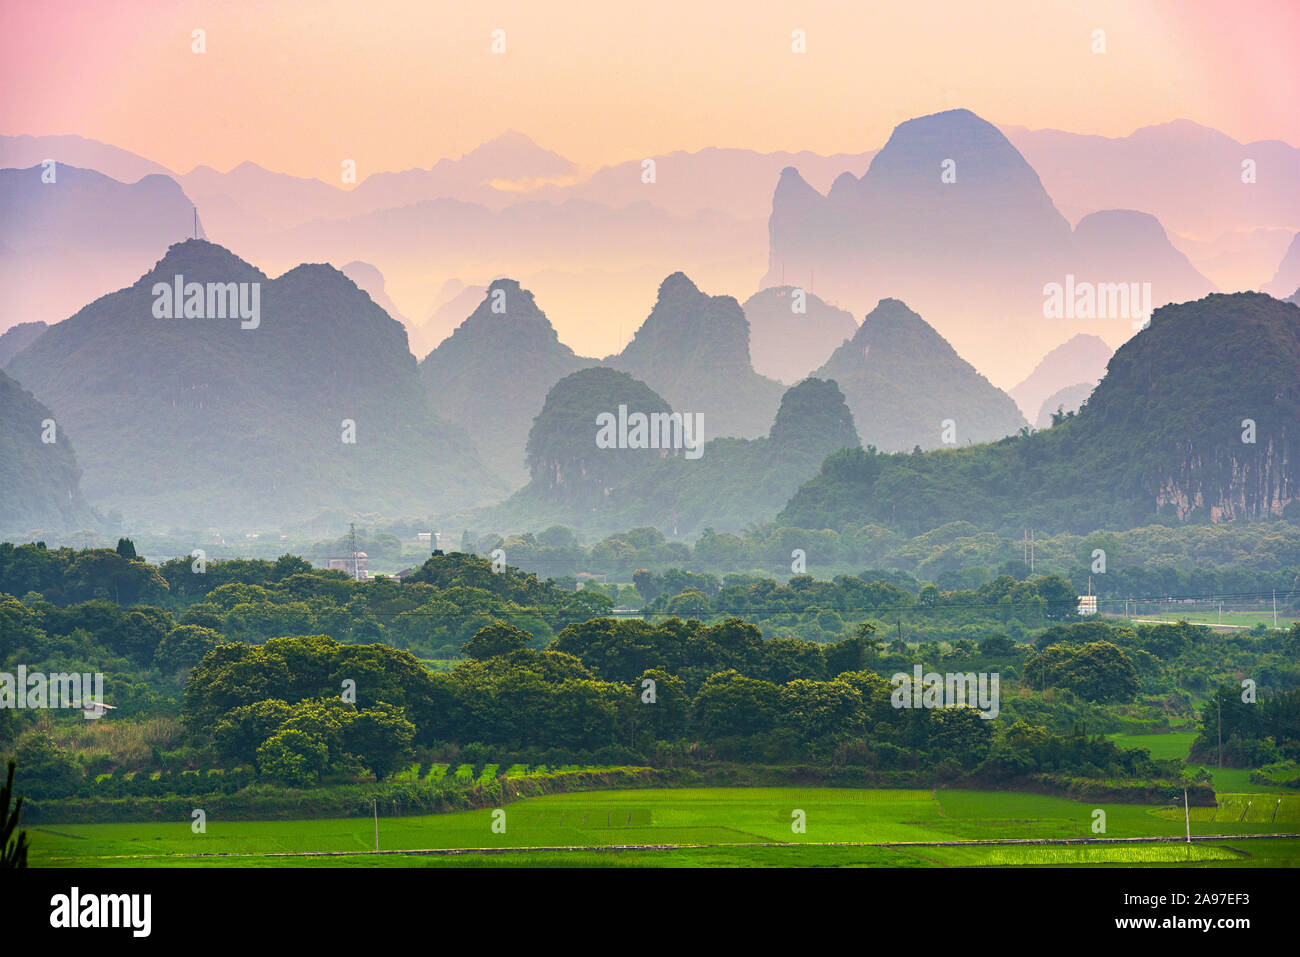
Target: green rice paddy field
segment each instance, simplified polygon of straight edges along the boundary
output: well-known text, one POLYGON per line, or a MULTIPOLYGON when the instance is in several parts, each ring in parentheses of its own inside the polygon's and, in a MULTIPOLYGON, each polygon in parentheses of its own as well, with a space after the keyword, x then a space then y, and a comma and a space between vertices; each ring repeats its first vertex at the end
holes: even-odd
MULTIPOLYGON (((1107 735, 1108 739, 1123 748, 1146 748, 1154 759, 1176 758, 1185 762, 1197 733, 1188 731, 1151 734, 1127 734, 1119 733, 1107 735)), ((1257 791, 1295 794, 1294 790, 1271 784, 1260 784, 1250 780, 1251 770, 1247 768, 1222 768, 1187 763, 1187 767, 1194 769, 1203 767, 1211 773, 1216 792, 1239 793, 1257 791)))
MULTIPOLYGON (((381 851, 460 850, 465 853, 365 853, 374 849, 374 825, 371 819, 230 822, 208 817, 206 834, 192 834, 189 822, 69 825, 30 828, 32 866, 895 866, 979 866, 1106 865, 1293 866, 1300 863, 1300 839, 1220 840, 1188 843, 1051 845, 971 845, 980 840, 1177 837, 1185 833, 1182 808, 1114 804, 1094 805, 1053 797, 1008 792, 869 790, 810 788, 633 789, 556 795, 518 800, 505 807, 505 833, 494 833, 492 810, 379 819, 379 844, 381 851), (1095 807, 1106 812, 1105 835, 1091 832, 1095 807), (806 831, 792 831, 793 811, 805 812, 806 831), (333 852, 340 856, 298 856, 306 852, 333 852)), ((1300 794, 1220 794, 1218 808, 1192 809, 1192 835, 1300 833, 1300 794)))

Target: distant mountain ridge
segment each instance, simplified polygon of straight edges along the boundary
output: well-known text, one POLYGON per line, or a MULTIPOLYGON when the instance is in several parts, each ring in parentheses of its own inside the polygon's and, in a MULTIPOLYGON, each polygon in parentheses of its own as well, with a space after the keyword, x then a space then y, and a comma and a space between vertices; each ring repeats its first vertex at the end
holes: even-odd
POLYGON ((756 437, 767 431, 780 403, 782 385, 755 372, 750 360, 749 326, 743 311, 734 296, 707 296, 682 272, 674 272, 661 283, 654 308, 622 352, 606 358, 603 363, 645 381, 668 401, 675 411, 704 413, 709 437, 756 437))
POLYGON ((17 323, 0 334, 0 368, 4 367, 12 357, 23 350, 44 332, 48 327, 46 323, 39 321, 17 323))
POLYGON ((431 414, 402 328, 342 273, 326 265, 301 265, 274 280, 220 246, 199 239, 173 245, 155 266, 132 285, 100 299, 50 329, 10 362, 9 372, 27 384, 76 438, 87 498, 105 511, 120 510, 128 519, 155 528, 262 528, 313 519, 324 511, 425 516, 470 500, 485 500, 505 489, 476 457, 467 435, 431 414), (186 283, 246 284, 244 291, 260 290, 260 318, 253 328, 236 319, 157 319, 155 287, 169 289, 180 275, 186 283))
POLYGON ((1049 129, 1031 130, 1011 125, 1000 128, 1033 167, 1059 206, 1081 213, 1113 208, 1141 209, 1155 216, 1168 229, 1191 235, 1216 236, 1231 230, 1291 226, 1300 223, 1300 149, 1275 139, 1242 143, 1221 132, 1184 118, 1139 128, 1125 137, 1104 137, 1049 129), (1245 161, 1252 161, 1256 171, 1254 183, 1243 180, 1245 161))
POLYGON ((750 348, 755 372, 789 385, 799 382, 822 364, 835 348, 855 334, 858 326, 852 314, 827 303, 807 290, 792 286, 778 286, 764 289, 750 297, 742 306, 750 328, 750 348))
POLYGON ((32 531, 64 532, 89 526, 97 519, 81 493, 77 461, 71 439, 63 422, 11 377, 0 371, 0 490, 0 533, 19 535, 32 531))
POLYGON ((886 451, 909 451, 917 446, 926 449, 945 445, 945 421, 953 422, 952 441, 957 444, 987 441, 1014 433, 1026 424, 1011 398, 990 383, 964 360, 931 325, 901 302, 885 298, 866 317, 852 338, 844 342, 813 375, 839 383, 864 443, 886 451))
POLYGON ((36 136, 24 134, 15 136, 0 136, 0 168, 27 168, 40 165, 49 158, 60 164, 93 170, 128 185, 148 175, 162 175, 175 178, 173 171, 154 161, 124 149, 89 138, 75 135, 58 135, 36 136))
POLYGON ((1029 376, 1009 392, 1025 416, 1037 419, 1044 402, 1064 388, 1076 388, 1081 383, 1087 382, 1094 386, 1104 375, 1113 350, 1098 336, 1079 334, 1046 354, 1029 376))
POLYGON ((23 169, 0 169, 0 291, 0 323, 41 320, 51 324, 67 318, 89 302, 139 277, 142 264, 158 260, 171 244, 196 234, 204 237, 202 220, 196 222, 194 208, 175 179, 152 173, 128 185, 96 171, 56 162, 49 168, 39 165, 23 169))
POLYGON ((419 364, 420 378, 432 407, 441 415, 465 428, 478 449, 481 460, 513 485, 522 485, 527 479, 525 448, 532 421, 541 411, 548 391, 560 380, 582 368, 598 365, 598 360, 580 357, 563 344, 531 293, 513 279, 494 280, 473 312, 419 364))
POLYGON ((1078 411, 1084 402, 1090 398, 1098 383, 1089 381, 1062 388, 1044 400, 1034 421, 1034 428, 1045 429, 1053 425, 1053 417, 1059 414, 1067 416, 1078 411))
POLYGON ((1297 232, 1278 266, 1277 271, 1272 280, 1260 290, 1280 298, 1300 287, 1300 233, 1297 232))
POLYGON ((1148 327, 1122 346, 1110 361, 1107 373, 1080 412, 1058 426, 986 445, 915 455, 872 455, 862 451, 831 456, 818 476, 803 486, 777 517, 779 523, 815 529, 876 522, 893 528, 923 531, 955 520, 1009 533, 1022 527, 1077 531, 1136 527, 1156 521, 1218 521, 1300 517, 1300 307, 1257 293, 1213 294, 1198 301, 1158 308, 1148 327))
POLYGON ((922 312, 958 352, 997 382, 1016 382, 1028 374, 1026 354, 1043 353, 1076 332, 1091 332, 1116 345, 1133 334, 1140 307, 1125 306, 1119 315, 1049 316, 1045 291, 1051 283, 1148 283, 1153 306, 1202 296, 1215 290, 1172 245, 1157 220, 1140 212, 1113 209, 1094 212, 1071 230, 1033 168, 998 129, 967 110, 953 110, 900 123, 863 176, 841 175, 824 196, 811 188, 793 168, 783 172, 771 201, 769 268, 763 284, 798 282, 856 310, 884 298, 901 299, 922 312), (1004 348, 1008 339, 1018 343, 1015 351, 1004 348))
POLYGON ((653 525, 677 536, 712 528, 736 533, 752 522, 766 521, 829 453, 860 444, 852 416, 836 384, 810 377, 785 392, 767 435, 754 439, 717 438, 704 440, 703 447, 643 447, 629 443, 627 447, 603 447, 595 441, 599 416, 625 409, 627 413, 693 415, 674 408, 645 383, 617 370, 602 367, 580 370, 553 386, 528 438, 531 482, 508 500, 461 516, 468 526, 503 530, 559 523, 597 534, 638 525, 653 525))

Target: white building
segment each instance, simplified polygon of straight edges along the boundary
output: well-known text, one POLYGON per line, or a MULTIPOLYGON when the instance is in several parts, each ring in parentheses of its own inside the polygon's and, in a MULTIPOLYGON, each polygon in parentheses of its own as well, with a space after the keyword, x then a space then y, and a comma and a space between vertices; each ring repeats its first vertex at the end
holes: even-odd
POLYGON ((326 568, 330 570, 340 570, 350 573, 355 580, 360 581, 369 579, 368 562, 367 552, 357 551, 354 557, 350 555, 345 557, 331 557, 326 559, 326 568))

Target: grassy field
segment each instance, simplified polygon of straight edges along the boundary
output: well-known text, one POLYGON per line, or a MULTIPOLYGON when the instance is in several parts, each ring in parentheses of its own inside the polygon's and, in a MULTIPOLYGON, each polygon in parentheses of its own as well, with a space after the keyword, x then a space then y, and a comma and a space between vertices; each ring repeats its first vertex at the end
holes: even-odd
MULTIPOLYGON (((1108 739, 1125 748, 1146 748, 1153 758, 1186 760, 1192 743, 1196 737, 1196 732, 1171 732, 1167 733, 1138 735, 1118 733, 1107 735, 1108 739)), ((1219 793, 1266 792, 1280 794, 1288 793, 1294 794, 1295 790, 1272 784, 1258 784, 1250 780, 1251 770, 1247 768, 1220 768, 1212 766, 1188 764, 1189 768, 1196 769, 1203 768, 1211 773, 1215 790, 1219 793)))
POLYGON ((1196 737, 1196 732, 1170 732, 1153 734, 1132 734, 1116 733, 1107 735, 1108 739, 1123 748, 1143 748, 1149 751, 1153 758, 1186 760, 1192 743, 1196 737))
MULTIPOLYGON (((1258 624, 1262 624, 1269 628, 1274 627, 1274 616, 1271 609, 1254 611, 1224 610, 1221 616, 1217 609, 1207 610, 1189 610, 1174 606, 1173 611, 1125 616, 1125 620, 1149 623, 1165 621, 1174 622, 1185 620, 1192 624, 1221 625, 1235 629, 1253 627, 1258 624)), ((1298 619, 1295 613, 1278 608, 1277 623, 1279 628, 1285 629, 1298 619)))
MULTIPOLYGON (((494 833, 492 810, 379 819, 380 850, 475 849, 477 853, 435 855, 361 855, 374 848, 374 825, 370 819, 234 822, 208 819, 206 834, 192 834, 188 823, 63 825, 31 829, 31 863, 36 866, 540 866, 866 866, 1169 865, 1193 863, 1223 866, 1300 864, 1300 840, 1118 845, 935 845, 931 842, 1182 835, 1181 808, 1105 804, 1106 834, 1092 834, 1093 805, 1046 796, 1003 792, 753 788, 644 790, 553 795, 518 801, 505 808, 506 833, 494 833), (271 857, 298 852, 352 852, 352 857, 271 857), (795 810, 804 811, 806 831, 792 831, 795 810), (854 842, 881 843, 891 847, 829 846, 854 842), (704 845, 697 847, 650 848, 645 845, 704 845), (932 846, 895 846, 928 841, 932 846)), ((1221 813, 1199 808, 1192 821, 1193 835, 1300 832, 1300 799, 1277 803, 1275 795, 1234 795, 1221 813)))

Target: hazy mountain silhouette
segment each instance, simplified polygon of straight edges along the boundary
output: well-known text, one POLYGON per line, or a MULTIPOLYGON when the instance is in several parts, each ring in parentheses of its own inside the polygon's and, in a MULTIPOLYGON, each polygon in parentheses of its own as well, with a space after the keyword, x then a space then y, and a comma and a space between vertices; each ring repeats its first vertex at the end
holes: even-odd
POLYGON ((694 152, 678 151, 628 161, 598 169, 586 179, 572 185, 543 188, 536 193, 537 198, 560 200, 575 198, 615 207, 645 202, 679 215, 689 215, 709 208, 739 219, 761 221, 768 214, 768 198, 771 184, 785 167, 796 166, 811 180, 827 189, 834 178, 846 170, 864 172, 875 152, 825 156, 808 151, 763 153, 744 149, 708 148, 694 152), (654 182, 645 182, 645 158, 654 161, 654 182))
POLYGON ((535 186, 536 182, 574 176, 578 171, 574 163, 551 150, 545 150, 521 132, 507 131, 461 157, 440 159, 429 169, 378 172, 367 176, 352 192, 352 213, 357 214, 378 209, 396 207, 438 198, 453 198, 499 208, 518 198, 519 192, 499 187, 516 185, 522 188, 535 186))
POLYGON ((717 438, 707 441, 696 455, 680 448, 600 448, 595 441, 598 416, 625 408, 628 413, 669 413, 668 403, 644 382, 605 367, 582 370, 561 380, 551 389, 528 437, 531 482, 505 503, 473 512, 465 521, 478 528, 513 529, 563 523, 596 535, 634 526, 653 525, 670 534, 688 534, 708 528, 738 532, 750 523, 768 520, 830 452, 860 444, 851 415, 835 383, 809 378, 786 391, 768 434, 756 439, 717 438))
POLYGON ((1169 237, 1171 243, 1186 256, 1195 269, 1225 292, 1261 290, 1272 277, 1294 235, 1290 229, 1260 228, 1227 232, 1209 240, 1204 240, 1171 233, 1169 237))
POLYGON ((454 331, 480 304, 487 293, 487 285, 467 285, 454 277, 444 283, 431 311, 419 328, 418 340, 423 351, 415 349, 413 340, 413 352, 419 357, 423 358, 454 331))
POLYGON ((81 493, 76 457, 63 421, 12 378, 0 371, 0 490, 0 531, 16 535, 33 531, 66 531, 87 526, 95 519, 81 493))
MULTIPOLYGON (((1088 383, 1089 392, 1105 374, 1107 363, 1114 351, 1101 339, 1094 335, 1079 334, 1047 353, 1029 376, 1008 392, 1024 415, 1036 421, 1045 401, 1063 388, 1076 388, 1081 383, 1088 383)), ((1066 408, 1077 408, 1077 403, 1066 408)))
POLYGON ((1282 253, 1273 234, 1300 221, 1300 150, 1275 139, 1244 144, 1220 132, 1186 119, 1141 128, 1126 137, 1115 138, 1008 126, 1000 127, 1036 170, 1060 209, 1072 220, 1101 209, 1128 208, 1152 213, 1170 231, 1173 244, 1188 255, 1192 265, 1224 291, 1260 289, 1275 267, 1282 253), (1255 163, 1255 182, 1243 182, 1243 162, 1255 163))
POLYGON ((833 350, 857 331, 857 324, 851 314, 828 304, 816 296, 792 286, 780 286, 762 290, 749 298, 742 306, 750 327, 750 350, 755 371, 788 385, 800 381, 826 360, 833 350))
MULTIPOLYGON (((129 185, 92 170, 56 163, 53 182, 43 182, 43 166, 0 171, 0 285, 0 328, 19 321, 44 321, 50 324, 66 318, 87 303, 137 278, 144 263, 158 261, 170 244, 191 236, 195 230, 194 209, 177 182, 163 175, 149 175, 129 185)), ((204 236, 201 220, 197 235, 204 236)))
POLYGON ((598 365, 598 360, 579 357, 561 341, 531 293, 512 279, 495 280, 473 311, 452 334, 419 363, 420 376, 432 407, 441 415, 467 429, 484 464, 516 487, 528 481, 524 455, 531 425, 542 408, 548 392, 559 380, 585 367, 598 365))
MULTIPOLYGON (((827 185, 837 171, 864 169, 872 153, 823 156, 809 152, 768 154, 736 148, 655 154, 657 181, 643 184, 640 158, 589 172, 516 132, 507 132, 459 158, 438 160, 430 169, 373 172, 359 168, 360 185, 348 189, 339 178, 316 179, 279 173, 247 160, 224 173, 203 165, 175 177, 199 210, 210 239, 239 250, 271 272, 289 269, 301 261, 369 262, 384 273, 388 297, 411 317, 412 351, 422 358, 468 313, 458 309, 445 328, 420 324, 420 314, 446 276, 517 278, 543 297, 559 320, 560 335, 592 352, 608 352, 625 342, 605 331, 610 314, 636 314, 645 287, 687 261, 695 278, 714 288, 751 289, 767 250, 763 226, 770 184, 781 167, 797 162, 815 182, 827 185)), ((133 280, 146 263, 156 261, 165 245, 144 256, 98 291, 107 291, 133 280)), ((112 158, 113 148, 72 137, 82 148, 67 155, 112 158)), ((114 168, 163 169, 123 150, 114 168)), ((62 319, 89 299, 69 298, 48 320, 62 319)))
POLYGON ((672 412, 668 402, 645 383, 617 370, 594 366, 571 374, 558 381, 548 392, 528 434, 526 446, 531 489, 559 501, 587 509, 646 464, 673 451, 652 448, 604 447, 597 443, 598 416, 618 414, 620 407, 645 416, 672 412))
POLYGON ((311 219, 344 216, 350 213, 354 205, 347 191, 318 179, 300 177, 268 170, 250 161, 246 161, 223 173, 208 166, 199 166, 178 178, 186 193, 199 208, 214 239, 228 245, 245 247, 267 233, 291 228, 311 219))
POLYGON ((707 442, 701 456, 693 461, 678 455, 652 461, 611 491, 605 503, 606 523, 601 532, 652 524, 676 535, 698 534, 707 528, 739 533, 749 524, 769 521, 807 477, 813 475, 827 456, 844 448, 855 448, 861 443, 851 413, 836 383, 809 377, 786 391, 768 435, 753 439, 720 438, 707 442))
POLYGON ((373 301, 391 317, 400 322, 406 330, 412 355, 418 357, 420 353, 415 344, 415 339, 419 334, 419 327, 401 313, 388 295, 383 274, 373 265, 360 261, 353 261, 341 267, 340 271, 370 296, 373 301))
POLYGON ((446 277, 495 277, 507 274, 528 284, 557 315, 557 327, 567 341, 581 341, 570 332, 573 326, 601 326, 613 315, 643 307, 645 291, 639 284, 620 282, 613 287, 586 279, 589 271, 626 272, 632 265, 660 278, 677 263, 688 261, 711 277, 726 276, 728 288, 751 284, 766 242, 760 228, 710 211, 677 217, 646 202, 616 209, 575 199, 561 204, 525 200, 498 210, 453 199, 435 199, 350 217, 312 221, 258 242, 270 261, 282 261, 287 254, 332 262, 366 261, 383 270, 389 295, 398 303, 431 303, 446 277), (553 283, 538 278, 542 272, 559 269, 577 274, 558 297, 553 283))
POLYGON ((620 354, 608 357, 604 363, 646 382, 679 412, 703 413, 707 437, 754 437, 766 433, 779 406, 782 390, 780 383, 755 373, 750 360, 749 327, 743 311, 733 296, 707 296, 683 273, 677 271, 661 282, 655 307, 620 354))
MULTIPOLYGON (((1193 267, 1187 257, 1173 246, 1160 222, 1151 214, 1125 209, 1108 209, 1087 215, 1076 224, 1073 233, 1076 247, 1067 265, 1078 278, 1123 276, 1139 266, 1144 280, 1152 282, 1154 295, 1166 301, 1180 302, 1199 298, 1214 289, 1213 285, 1193 267)), ((1153 306, 1164 302, 1153 301, 1153 306)))
POLYGON ((770 221, 771 252, 765 284, 797 282, 840 303, 863 305, 887 297, 902 299, 921 311, 961 354, 997 381, 1016 381, 1028 374, 1027 355, 1044 352, 1075 332, 1089 331, 1117 344, 1134 332, 1131 315, 1112 318, 1045 319, 1045 285, 1066 282, 1069 275, 1088 283, 1151 282, 1153 305, 1212 291, 1150 217, 1123 211, 1097 212, 1072 231, 1029 164, 996 128, 965 109, 910 120, 897 127, 864 176, 841 175, 824 197, 792 170, 783 172, 774 196, 770 221), (1015 351, 1004 347, 1007 340, 1018 342, 1015 351))
POLYGON ((1069 414, 1078 410, 1096 388, 1097 381, 1079 383, 1062 388, 1044 400, 1035 419, 1034 428, 1043 429, 1051 427, 1053 415, 1058 413, 1069 414))
POLYGON ((1300 516, 1300 457, 1296 453, 1300 424, 1300 307, 1257 293, 1236 293, 1156 309, 1149 326, 1122 346, 1110 360, 1107 374, 1078 413, 1058 426, 986 445, 918 455, 874 455, 860 451, 832 456, 778 516, 777 522, 810 529, 875 522, 915 532, 958 520, 1007 533, 1022 527, 1085 532, 1101 527, 1132 528, 1155 520, 1218 521, 1300 516))
POLYGON ((1296 233, 1277 268, 1276 272, 1271 281, 1262 287, 1261 291, 1280 298, 1284 297, 1300 286, 1300 233, 1296 233))
MULTIPOLYGON (((382 210, 437 199, 452 199, 480 204, 496 211, 516 201, 520 194, 492 187, 489 183, 556 175, 572 170, 572 164, 518 133, 506 133, 458 159, 442 159, 430 170, 381 171, 367 175, 363 169, 357 171, 361 181, 354 187, 345 187, 341 173, 336 183, 274 172, 247 161, 223 173, 206 166, 197 167, 179 180, 204 213, 212 236, 225 243, 253 250, 267 259, 321 254, 312 247, 287 249, 279 237, 285 232, 319 220, 345 220, 382 210)), ((342 258, 375 260, 364 246, 342 258)))
POLYGON ((1035 170, 1059 207, 1072 219, 1089 212, 1112 208, 1138 209, 1156 216, 1167 229, 1192 235, 1217 236, 1230 231, 1294 226, 1300 219, 1300 150, 1276 139, 1243 144, 1221 132, 1184 119, 1139 128, 1127 137, 1114 138, 1011 126, 1000 128, 1035 170), (1243 183, 1243 160, 1255 160, 1256 182, 1243 183))
POLYGON ((864 443, 889 452, 943 446, 944 420, 954 420, 956 444, 987 441, 1015 432, 1026 425, 1013 400, 976 371, 924 320, 898 300, 884 299, 866 318, 853 337, 836 349, 814 376, 838 382, 864 443))
POLYGON ((74 135, 22 136, 0 136, 0 168, 27 168, 38 166, 48 159, 54 159, 58 164, 93 170, 124 183, 133 183, 146 176, 159 174, 176 178, 172 171, 153 161, 126 150, 96 140, 74 135))
POLYGON ((46 323, 38 321, 21 323, 11 327, 0 335, 0 368, 4 367, 12 357, 23 350, 44 332, 48 327, 46 323))
POLYGON ((50 329, 11 362, 8 370, 55 410, 76 440, 87 498, 105 511, 116 510, 145 528, 263 528, 312 517, 325 509, 417 517, 501 492, 503 488, 478 459, 465 432, 438 419, 428 408, 403 328, 342 273, 327 265, 302 265, 273 280, 220 246, 193 239, 173 246, 149 273, 130 286, 102 298, 50 329), (178 274, 188 283, 237 283, 260 284, 260 324, 242 329, 240 319, 156 319, 155 283, 171 287, 178 274), (349 442, 345 419, 354 424, 354 442, 349 442))

